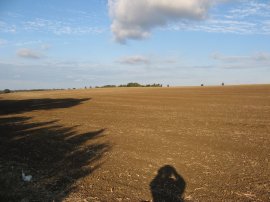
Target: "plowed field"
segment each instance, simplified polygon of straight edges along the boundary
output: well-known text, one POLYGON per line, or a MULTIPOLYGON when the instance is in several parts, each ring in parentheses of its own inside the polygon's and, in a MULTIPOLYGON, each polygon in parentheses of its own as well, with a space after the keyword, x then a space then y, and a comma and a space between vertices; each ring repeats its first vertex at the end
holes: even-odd
POLYGON ((270 201, 270 85, 241 86, 156 88, 118 88, 10 93, 0 95, 0 201, 138 201, 205 201, 270 201), (32 179, 29 183, 22 180, 22 170, 27 175, 32 175, 32 179))

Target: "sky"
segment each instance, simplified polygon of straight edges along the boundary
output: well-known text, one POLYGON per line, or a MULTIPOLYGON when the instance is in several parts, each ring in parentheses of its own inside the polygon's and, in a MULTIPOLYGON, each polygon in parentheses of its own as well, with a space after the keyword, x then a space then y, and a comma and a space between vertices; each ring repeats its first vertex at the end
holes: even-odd
POLYGON ((160 83, 165 85, 178 86, 197 86, 202 83, 206 85, 235 84, 259 84, 270 83, 270 0, 135 0, 23 0, 0 0, 0 89, 76 88, 95 86, 125 84, 129 82, 138 82, 142 84, 160 83))

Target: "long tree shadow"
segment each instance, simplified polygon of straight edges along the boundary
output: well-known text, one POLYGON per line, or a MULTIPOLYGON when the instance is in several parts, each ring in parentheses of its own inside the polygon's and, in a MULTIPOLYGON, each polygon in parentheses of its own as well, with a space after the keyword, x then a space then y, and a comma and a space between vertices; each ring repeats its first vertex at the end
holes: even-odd
POLYGON ((150 186, 151 191, 153 199, 153 202, 182 202, 184 201, 183 196, 185 189, 186 184, 185 181, 182 176, 179 175, 175 169, 175 168, 169 165, 165 165, 158 170, 158 173, 156 177, 151 181, 150 186))
POLYGON ((0 115, 15 114, 16 114, 37 110, 47 110, 59 108, 67 108, 75 106, 81 104, 82 102, 90 100, 90 98, 75 99, 73 98, 53 99, 47 98, 45 99, 37 99, 17 100, 0 100, 0 115))
POLYGON ((100 164, 94 163, 101 158, 105 152, 109 150, 110 146, 105 143, 90 143, 102 135, 104 129, 87 133, 79 134, 75 132, 75 127, 64 127, 57 124, 57 121, 36 123, 26 123, 30 119, 26 117, 17 117, 13 118, 0 118, 0 155, 0 181, 1 187, 0 194, 0 198, 5 201, 18 201, 25 199, 32 201, 51 201, 53 200, 60 201, 66 197, 73 189, 76 189, 75 182, 93 172, 100 164), (34 179, 30 182, 23 182, 21 176, 21 170, 32 175, 34 179))
MULTIPOLYGON (((46 122, 34 122, 32 117, 14 115, 10 116, 0 117, 0 201, 61 201, 67 197, 71 192, 77 190, 76 182, 90 174, 102 164, 102 158, 106 152, 110 150, 110 145, 100 139, 103 135, 104 129, 83 133, 77 133, 77 126, 67 127, 59 124, 58 120, 53 120, 46 122), (22 180, 22 169, 26 175, 32 175, 33 177, 29 183, 22 180)), ((17 110, 10 111, 6 110, 3 114, 10 113, 12 114, 41 109, 51 109, 55 108, 75 106, 75 102, 68 100, 66 105, 62 100, 48 103, 47 107, 45 103, 46 99, 41 101, 40 106, 16 107, 15 103, 8 105, 16 108, 17 110)), ((80 99, 76 103, 78 104, 84 100, 80 99)))

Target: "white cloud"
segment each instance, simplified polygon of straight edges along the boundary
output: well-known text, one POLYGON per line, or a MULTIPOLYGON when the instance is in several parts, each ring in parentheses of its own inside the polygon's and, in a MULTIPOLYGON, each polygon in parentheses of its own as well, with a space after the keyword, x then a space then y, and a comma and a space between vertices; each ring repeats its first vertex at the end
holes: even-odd
POLYGON ((209 14, 209 18, 204 21, 198 22, 193 22, 185 20, 179 22, 174 24, 170 24, 169 29, 179 31, 198 31, 214 33, 220 33, 243 34, 248 35, 252 34, 269 35, 270 33, 270 25, 269 21, 270 13, 270 5, 269 3, 252 0, 250 1, 243 1, 239 0, 239 1, 228 3, 226 7, 221 10, 221 8, 213 9, 211 13, 209 14))
POLYGON ((115 40, 124 44, 129 39, 140 39, 149 37, 153 28, 160 27, 165 27, 165 30, 184 31, 199 31, 213 33, 219 33, 242 34, 249 35, 251 34, 270 35, 270 25, 269 21, 270 13, 270 6, 269 2, 264 2, 256 0, 247 1, 243 0, 234 1, 228 0, 169 0, 138 0, 134 1, 126 0, 109 0, 109 8, 112 21, 111 27, 115 40), (223 3, 227 2, 226 7, 222 6, 219 6, 219 3, 223 3))
POLYGON ((7 40, 1 39, 0 40, 0 47, 7 44, 8 43, 7 40))
POLYGON ((35 19, 28 21, 23 22, 23 28, 27 31, 51 32, 52 33, 58 35, 75 35, 94 34, 99 34, 105 31, 103 30, 105 29, 97 27, 93 26, 79 26, 72 23, 68 23, 67 21, 53 20, 44 19, 40 18, 35 18, 35 19))
POLYGON ((26 46, 38 44, 42 43, 42 41, 40 40, 32 40, 30 41, 22 41, 14 43, 15 46, 26 46))
POLYGON ((261 28, 262 26, 262 31, 267 34, 270 34, 270 20, 267 20, 263 22, 261 28))
POLYGON ((270 66, 270 53, 266 52, 259 52, 249 55, 224 55, 219 53, 215 53, 211 55, 211 58, 218 62, 219 65, 218 66, 225 68, 269 68, 270 66))
POLYGON ((237 55, 232 56, 228 56, 217 53, 212 54, 212 56, 211 56, 213 59, 225 62, 231 62, 248 61, 262 61, 260 62, 266 61, 270 62, 270 53, 264 52, 259 52, 252 55, 245 55, 241 56, 237 55))
POLYGON ((257 33, 258 31, 258 26, 256 23, 250 22, 240 21, 234 20, 214 19, 209 19, 204 22, 200 23, 192 23, 188 21, 182 21, 176 24, 171 25, 170 24, 169 29, 177 31, 181 30, 192 31, 200 31, 212 33, 224 33, 245 34, 250 34, 257 33))
POLYGON ((45 50, 49 50, 52 46, 49 44, 42 44, 41 47, 41 49, 45 51, 45 50))
POLYGON ((33 50, 25 48, 23 49, 21 49, 17 51, 17 56, 25 58, 38 59, 42 57, 42 54, 40 52, 33 50))
POLYGON ((151 61, 147 58, 143 56, 139 55, 134 55, 136 56, 130 56, 122 58, 118 61, 119 63, 132 65, 141 64, 149 64, 150 62, 151 61))
POLYGON ((270 9, 270 4, 262 2, 252 0, 250 1, 243 1, 240 5, 239 3, 239 7, 231 9, 228 13, 227 18, 235 18, 239 19, 248 17, 252 16, 263 17, 269 17, 270 15, 269 11, 270 9))
POLYGON ((0 32, 7 33, 16 33, 16 26, 11 24, 11 25, 3 21, 0 21, 0 32))
POLYGON ((217 1, 211 0, 144 0, 138 0, 134 1, 128 0, 109 0, 109 7, 110 15, 112 19, 111 29, 114 35, 116 41, 124 43, 128 39, 139 39, 147 37, 150 35, 150 32, 153 28, 166 25, 170 22, 174 22, 182 19, 199 20, 205 19, 208 13, 209 8, 217 1))
POLYGON ((143 67, 158 69, 160 68, 160 66, 166 65, 170 64, 169 65, 179 64, 180 60, 179 59, 183 60, 182 59, 181 57, 176 57, 172 55, 131 55, 132 56, 128 56, 122 57, 115 62, 126 65, 139 65, 143 67))

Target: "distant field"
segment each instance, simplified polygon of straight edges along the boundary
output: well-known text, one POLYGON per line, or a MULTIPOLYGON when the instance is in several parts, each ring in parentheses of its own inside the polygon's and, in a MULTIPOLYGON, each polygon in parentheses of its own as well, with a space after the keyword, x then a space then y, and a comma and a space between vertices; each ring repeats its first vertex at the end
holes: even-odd
POLYGON ((248 85, 246 86, 158 88, 119 88, 11 93, 0 95, 0 201, 77 201, 150 201, 163 194, 162 190, 167 193, 171 190, 171 195, 180 195, 187 201, 270 201, 270 85, 248 85), (174 168, 178 175, 166 181, 156 172, 160 169, 170 175, 174 168), (32 182, 23 182, 21 178, 21 170, 33 176, 32 182), (179 184, 178 188, 172 188, 165 183, 179 184))

